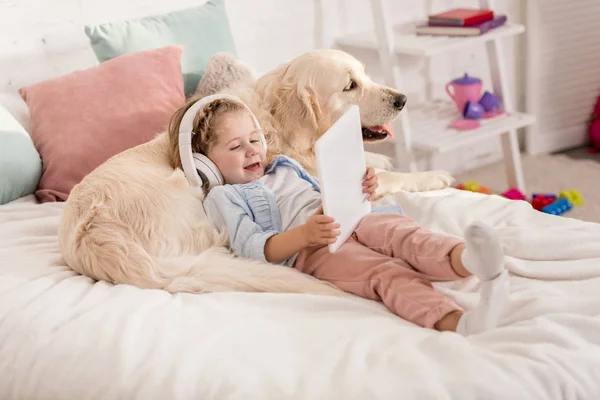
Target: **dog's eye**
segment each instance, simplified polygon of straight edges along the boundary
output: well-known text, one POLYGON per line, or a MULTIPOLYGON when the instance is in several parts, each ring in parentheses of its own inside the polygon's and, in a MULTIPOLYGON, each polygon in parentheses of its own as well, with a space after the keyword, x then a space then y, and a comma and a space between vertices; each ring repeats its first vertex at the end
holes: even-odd
POLYGON ((344 89, 344 91, 349 91, 355 89, 357 86, 356 81, 353 80, 352 79, 344 89))

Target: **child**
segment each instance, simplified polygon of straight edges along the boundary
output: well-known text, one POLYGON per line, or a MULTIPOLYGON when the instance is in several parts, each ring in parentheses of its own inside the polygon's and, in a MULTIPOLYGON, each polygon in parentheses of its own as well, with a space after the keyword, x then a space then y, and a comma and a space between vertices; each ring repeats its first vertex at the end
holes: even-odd
MULTIPOLYGON (((353 234, 337 252, 331 254, 326 245, 335 241, 339 227, 332 218, 322 215, 321 200, 318 183, 295 160, 279 155, 267 164, 266 152, 251 113, 244 105, 228 99, 219 99, 206 104, 194 119, 192 147, 209 158, 221 172, 225 185, 211 188, 204 201, 206 213, 218 230, 229 234, 231 248, 239 256, 287 265, 331 283, 343 290, 370 299, 381 301, 392 311, 401 317, 423 327, 454 331, 467 335, 481 332, 495 327, 508 297, 508 277, 503 264, 503 253, 497 234, 489 227, 478 222, 468 227, 465 234, 466 242, 427 231, 404 215, 372 213, 364 217, 353 234), (465 313, 450 299, 434 290, 430 280, 456 280, 473 274, 481 280, 481 299, 477 307, 465 313)), ((362 189, 372 199, 378 181, 374 171, 368 168, 362 189)))

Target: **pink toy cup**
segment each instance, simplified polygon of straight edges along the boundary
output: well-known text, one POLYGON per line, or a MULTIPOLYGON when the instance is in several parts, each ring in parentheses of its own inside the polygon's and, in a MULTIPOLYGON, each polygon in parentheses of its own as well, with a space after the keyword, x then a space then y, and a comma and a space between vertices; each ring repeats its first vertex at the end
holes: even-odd
POLYGON ((454 80, 446 84, 446 91, 455 103, 460 113, 463 114, 465 108, 465 104, 469 101, 477 103, 480 97, 482 89, 482 83, 480 79, 468 76, 466 73, 463 77, 454 80))

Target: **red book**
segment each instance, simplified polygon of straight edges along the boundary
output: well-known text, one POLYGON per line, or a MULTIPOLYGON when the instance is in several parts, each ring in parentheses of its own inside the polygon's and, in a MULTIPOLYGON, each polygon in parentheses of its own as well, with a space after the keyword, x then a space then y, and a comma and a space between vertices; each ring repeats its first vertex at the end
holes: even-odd
POLYGON ((457 8, 445 12, 429 16, 429 24, 432 25, 465 26, 470 26, 477 25, 490 20, 494 19, 494 13, 492 10, 482 9, 457 8))
POLYGON ((438 25, 417 25, 415 32, 418 35, 429 35, 452 36, 477 36, 499 27, 505 24, 507 20, 507 15, 499 15, 492 20, 484 22, 480 24, 471 26, 460 26, 438 25))

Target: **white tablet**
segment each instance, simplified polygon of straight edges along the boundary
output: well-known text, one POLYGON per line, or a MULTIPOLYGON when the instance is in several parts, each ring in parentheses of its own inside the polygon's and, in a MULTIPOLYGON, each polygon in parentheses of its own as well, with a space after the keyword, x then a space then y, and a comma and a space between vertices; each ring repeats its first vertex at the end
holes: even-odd
POLYGON ((337 120, 315 144, 315 149, 318 177, 320 185, 324 214, 333 217, 340 226, 341 233, 335 243, 328 245, 331 253, 335 252, 348 238, 354 231, 361 219, 371 211, 371 203, 367 200, 367 195, 362 192, 362 184, 366 171, 366 167, 359 110, 358 106, 353 105, 337 120))

